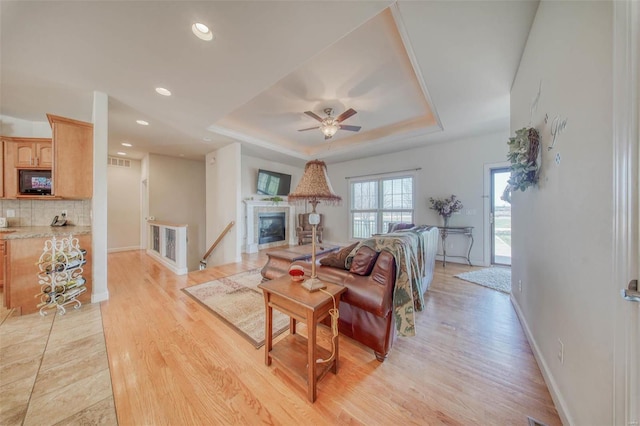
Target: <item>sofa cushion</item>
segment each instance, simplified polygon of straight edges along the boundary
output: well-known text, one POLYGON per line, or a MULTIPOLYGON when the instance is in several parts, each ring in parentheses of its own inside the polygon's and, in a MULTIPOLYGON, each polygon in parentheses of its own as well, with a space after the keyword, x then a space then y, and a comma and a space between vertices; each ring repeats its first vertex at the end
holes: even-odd
POLYGON ((396 222, 390 222, 388 225, 388 231, 386 232, 391 233, 396 232, 401 230, 410 229, 416 226, 412 223, 396 222))
POLYGON ((351 266, 349 270, 351 273, 363 276, 366 276, 370 274, 374 266, 379 253, 372 249, 366 246, 361 246, 355 255, 352 260, 351 266))
POLYGON ((347 257, 355 247, 358 243, 353 244, 343 248, 337 252, 332 253, 320 259, 320 264, 324 265, 338 268, 346 270, 345 262, 347 257))

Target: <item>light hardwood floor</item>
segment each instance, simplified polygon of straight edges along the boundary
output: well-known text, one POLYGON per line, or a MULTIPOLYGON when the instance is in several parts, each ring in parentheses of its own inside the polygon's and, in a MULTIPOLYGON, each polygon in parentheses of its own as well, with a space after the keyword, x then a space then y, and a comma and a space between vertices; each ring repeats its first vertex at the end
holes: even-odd
MULTIPOLYGON (((527 415, 549 425, 560 425, 560 420, 507 295, 457 279, 453 275, 473 268, 449 263, 445 269, 437 262, 434 281, 426 297, 426 310, 417 314, 417 337, 398 338, 387 360, 380 364, 369 349, 347 338, 341 337, 339 373, 326 375, 318 384, 318 398, 313 405, 307 400, 305 391, 276 368, 265 366, 263 349, 256 350, 242 337, 180 290, 184 287, 260 267, 266 262, 265 252, 243 256, 242 262, 192 273, 182 277, 175 276, 140 251, 109 254, 109 301, 101 303, 102 319, 118 425, 303 424, 438 424, 527 425, 527 415)), ((113 424, 114 420, 105 416, 101 420, 106 424, 113 424)))

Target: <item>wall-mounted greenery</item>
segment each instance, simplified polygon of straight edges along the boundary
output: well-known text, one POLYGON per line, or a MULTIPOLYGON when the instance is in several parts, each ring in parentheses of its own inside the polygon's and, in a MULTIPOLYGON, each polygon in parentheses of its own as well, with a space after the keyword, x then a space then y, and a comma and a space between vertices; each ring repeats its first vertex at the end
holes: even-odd
POLYGON ((507 157, 511 163, 511 176, 508 182, 512 191, 517 190, 525 191, 529 187, 537 183, 539 166, 537 161, 539 149, 539 135, 537 129, 526 127, 516 131, 515 137, 511 137, 508 142, 509 152, 507 157))

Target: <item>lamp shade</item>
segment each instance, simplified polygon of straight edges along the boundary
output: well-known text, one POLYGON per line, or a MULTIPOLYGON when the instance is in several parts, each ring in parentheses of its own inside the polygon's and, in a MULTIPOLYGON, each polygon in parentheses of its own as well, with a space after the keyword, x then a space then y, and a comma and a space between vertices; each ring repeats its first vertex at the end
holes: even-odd
POLYGON ((342 198, 335 193, 328 178, 325 161, 313 160, 306 163, 304 173, 294 192, 288 194, 288 200, 293 202, 300 201, 309 201, 316 204, 321 201, 330 204, 337 204, 341 202, 342 198))

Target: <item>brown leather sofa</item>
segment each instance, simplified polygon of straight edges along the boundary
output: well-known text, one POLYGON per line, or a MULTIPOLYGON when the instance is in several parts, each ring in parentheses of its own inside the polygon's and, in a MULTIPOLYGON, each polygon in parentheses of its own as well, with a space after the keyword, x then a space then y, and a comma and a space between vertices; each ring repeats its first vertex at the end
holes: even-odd
MULTIPOLYGON (((396 265, 393 255, 389 252, 383 250, 379 253, 364 245, 359 248, 352 261, 349 269, 324 265, 318 265, 316 269, 317 276, 321 279, 346 286, 348 290, 341 298, 339 309, 339 332, 365 345, 373 350, 378 361, 382 362, 387 357, 396 337, 395 320, 393 309, 393 294, 396 276, 396 265)), ((426 292, 432 280, 438 236, 434 238, 428 238, 429 244, 436 244, 432 251, 433 256, 426 260, 427 272, 422 279, 423 287, 426 292)), ((303 266, 306 275, 310 275, 311 263, 303 261, 297 261, 292 264, 303 266)), ((438 230, 434 228, 436 235, 438 230)))

